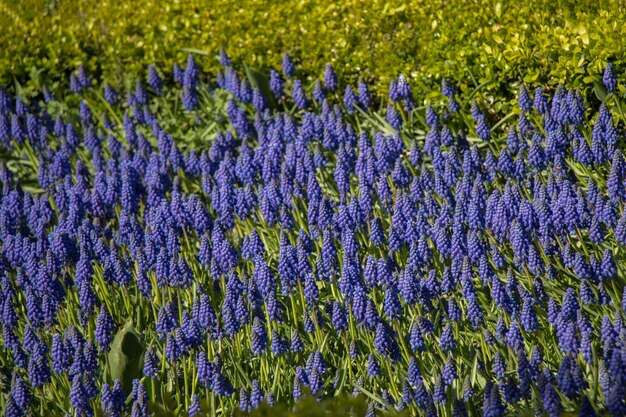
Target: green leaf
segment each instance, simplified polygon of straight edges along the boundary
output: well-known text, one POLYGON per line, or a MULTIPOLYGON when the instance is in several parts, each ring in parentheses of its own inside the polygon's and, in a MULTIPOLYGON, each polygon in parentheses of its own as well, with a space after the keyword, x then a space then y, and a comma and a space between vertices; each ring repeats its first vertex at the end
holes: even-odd
POLYGON ((336 375, 337 377, 337 381, 339 381, 336 389, 335 396, 338 396, 342 394, 342 390, 346 382, 346 373, 345 369, 337 369, 336 375))
POLYGON ((118 331, 113 341, 108 355, 111 380, 119 379, 127 395, 131 392, 133 379, 141 377, 144 349, 138 334, 134 329, 132 322, 127 322, 124 327, 118 331))
POLYGON ((598 81, 594 81, 594 92, 600 101, 604 101, 606 97, 607 93, 606 89, 602 83, 598 81))
POLYGON ((244 67, 246 75, 251 85, 259 89, 265 98, 267 104, 270 109, 277 109, 277 104, 272 91, 270 87, 269 75, 249 67, 244 63, 244 67))
POLYGON ((198 54, 199 55, 208 56, 209 54, 209 53, 203 50, 195 48, 190 48, 184 47, 186 48, 181 48, 181 51, 198 54))

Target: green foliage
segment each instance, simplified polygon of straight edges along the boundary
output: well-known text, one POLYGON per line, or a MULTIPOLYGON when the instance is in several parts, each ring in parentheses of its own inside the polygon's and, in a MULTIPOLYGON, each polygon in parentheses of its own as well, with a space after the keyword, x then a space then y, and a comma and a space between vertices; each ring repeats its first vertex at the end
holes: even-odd
POLYGON ((596 2, 590 0, 555 2, 548 0, 521 2, 459 0, 451 2, 376 0, 365 3, 355 0, 339 2, 325 1, 216 0, 210 2, 202 0, 163 2, 153 0, 78 2, 0 0, 0 12, 6 22, 0 36, 0 85, 13 84, 14 78, 40 89, 45 81, 64 79, 83 62, 92 74, 110 75, 125 72, 144 77, 147 64, 154 62, 169 72, 174 61, 182 62, 189 51, 204 56, 201 60, 204 69, 217 69, 216 51, 223 45, 234 59, 260 69, 277 66, 285 49, 295 56, 300 72, 319 77, 325 62, 335 63, 341 79, 354 83, 360 77, 375 82, 378 92, 384 92, 390 78, 402 72, 411 79, 422 99, 432 98, 442 77, 453 79, 464 95, 473 96, 478 90, 491 103, 495 96, 512 98, 520 82, 557 84, 566 80, 572 88, 589 89, 599 80, 606 61, 612 60, 619 72, 624 69, 626 33, 624 4, 616 0, 596 2))
POLYGON ((110 351, 108 355, 108 362, 110 369, 111 381, 118 379, 122 382, 124 389, 128 395, 132 391, 132 380, 141 376, 144 349, 138 336, 133 327, 132 322, 128 322, 125 326, 118 331, 112 343, 110 351))
MULTIPOLYGON (((250 413, 245 413, 238 409, 234 414, 237 417, 247 416, 254 417, 313 417, 332 416, 361 417, 366 415, 368 406, 364 395, 354 396, 344 395, 319 401, 312 397, 308 396, 301 399, 292 406, 281 405, 269 406, 265 403, 250 413)), ((387 410, 383 415, 388 416, 404 416, 409 414, 390 411, 387 410)))

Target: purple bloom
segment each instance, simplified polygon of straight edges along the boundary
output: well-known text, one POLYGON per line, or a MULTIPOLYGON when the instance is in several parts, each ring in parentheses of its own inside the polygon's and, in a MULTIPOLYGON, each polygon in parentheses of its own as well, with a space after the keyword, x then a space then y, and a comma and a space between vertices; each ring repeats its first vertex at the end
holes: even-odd
POLYGON ((187 111, 191 112, 199 106, 199 102, 195 88, 185 87, 182 93, 182 101, 183 105, 187 111))
POLYGON ((390 103, 387 107, 386 118, 387 122, 391 125, 391 127, 397 131, 401 131, 403 123, 402 117, 394 105, 390 103))
POLYGON ((154 64, 150 64, 148 70, 148 83, 158 97, 161 94, 163 86, 162 80, 154 64))
MULTIPOLYGON (((135 87, 135 99, 137 104, 141 106, 146 106, 148 103, 149 98, 147 93, 143 87, 143 84, 139 81, 137 81, 135 87)), ((139 112, 138 114, 134 116, 137 118, 139 116, 139 112)))
POLYGON ((458 378, 457 374, 456 365, 452 355, 448 355, 446 362, 442 370, 442 379, 445 385, 449 386, 458 378))
POLYGON ((267 331, 265 326, 263 322, 257 317, 255 317, 252 325, 251 334, 251 338, 252 350, 255 355, 259 355, 264 352, 265 352, 267 343, 267 331))
POLYGON ((456 342, 452 330, 451 324, 448 322, 445 326, 442 333, 439 341, 439 345, 444 352, 452 350, 456 348, 456 342))
POLYGON ((529 297, 525 297, 522 308, 521 317, 521 323, 524 330, 531 333, 537 330, 539 326, 539 322, 536 315, 534 308, 534 303, 533 299, 529 297))
POLYGON ((293 289, 297 275, 297 256, 296 251, 288 241, 285 234, 281 238, 279 248, 278 272, 281 283, 282 293, 285 295, 290 293, 293 289))
POLYGON ((326 90, 320 80, 316 80, 314 84, 314 89, 313 94, 314 100, 320 104, 321 104, 325 101, 327 94, 326 90))
POLYGON ((294 331, 294 332, 291 339, 290 344, 289 350, 295 353, 296 352, 300 352, 304 351, 304 346, 301 338, 298 332, 299 331, 294 331))
POLYGON ((195 394, 191 396, 191 402, 188 410, 187 411, 188 416, 190 417, 194 417, 200 414, 202 410, 201 409, 199 398, 197 394, 195 394))
POLYGON ((396 285, 391 285, 386 288, 384 300, 383 305, 383 310, 385 315, 391 320, 398 319, 402 311, 402 308, 398 296, 398 291, 396 285))
POLYGON ((570 355, 566 355, 562 360, 559 369, 557 377, 558 386, 567 397, 572 398, 578 394, 584 389, 586 384, 581 370, 577 362, 576 358, 570 355))
POLYGON ((262 112, 267 109, 267 103, 265 97, 259 88, 256 87, 253 89, 252 102, 254 106, 258 112, 262 112))
POLYGON ((220 47, 220 48, 218 52, 218 58, 220 65, 224 67, 228 67, 232 66, 232 61, 226 51, 223 47, 220 47))
POLYGON ((89 88, 91 84, 91 80, 87 74, 87 73, 83 65, 81 64, 78 69, 77 74, 77 78, 82 88, 87 89, 89 88))
POLYGON ((287 78, 292 78, 295 76, 296 72, 296 67, 293 61, 286 51, 283 55, 282 60, 282 66, 283 72, 287 78))
POLYGON ((499 417, 505 415, 506 407, 502 402, 501 395, 497 385, 486 384, 488 385, 485 388, 484 394, 483 409, 483 415, 486 417, 499 417))
POLYGON ((616 75, 611 62, 608 62, 604 69, 603 76, 602 80, 604 85, 608 92, 615 93, 617 88, 617 75, 616 75))
POLYGON ((367 376, 372 379, 373 379, 380 374, 381 370, 380 366, 377 361, 374 355, 373 354, 369 354, 367 362, 367 376))
MULTIPOLYGON (((16 409, 16 415, 22 416, 23 415, 27 415, 30 406, 31 400, 31 395, 29 390, 27 386, 15 372, 12 376, 11 389, 9 395, 10 401, 12 399, 13 405, 16 409)), ((9 410, 7 406, 7 416, 9 410)))
POLYGON ((485 117, 482 112, 475 100, 472 103, 471 113, 476 124, 476 131, 480 139, 487 142, 490 141, 491 137, 490 129, 487 124, 485 117))
POLYGON ((522 350, 524 347, 524 339, 518 325, 517 321, 512 321, 508 331, 505 337, 507 343, 512 349, 517 350, 522 350))
POLYGON ((426 111, 426 118, 425 118, 427 126, 428 126, 432 129, 437 129, 438 126, 440 122, 440 120, 439 116, 432 106, 433 105, 428 105, 426 111))
POLYGON ((99 346, 100 346, 100 350, 109 350, 109 346, 112 340, 112 334, 115 329, 115 323, 111 317, 105 305, 102 303, 100 310, 96 323, 95 334, 95 339, 99 346))
POLYGON ((411 327, 410 340, 411 349, 415 352, 419 352, 424 351, 426 347, 421 328, 417 322, 414 322, 411 327))
POLYGON ((283 96, 284 92, 284 81, 280 74, 274 70, 270 70, 270 87, 276 99, 278 100, 283 96))
POLYGON ((309 101, 302 85, 302 80, 296 79, 293 83, 293 88, 292 97, 294 102, 298 108, 298 109, 303 110, 307 109, 309 106, 309 101))
POLYGON ((400 355, 399 348, 394 332, 381 319, 377 325, 374 339, 374 343, 377 350, 381 355, 387 356, 394 361, 398 359, 400 355))
POLYGON ((443 382, 441 376, 438 376, 435 382, 433 390, 433 399, 436 404, 442 405, 446 402, 447 396, 446 390, 446 386, 443 382))
POLYGON ((71 390, 69 395, 70 403, 72 407, 78 415, 93 416, 93 409, 89 402, 89 398, 87 393, 83 385, 82 377, 79 375, 75 375, 72 381, 72 385, 71 390))
POLYGON ((361 108, 366 111, 369 110, 371 103, 371 99, 369 89, 366 83, 360 79, 358 87, 358 103, 361 108))
POLYGON ((338 334, 347 329, 348 325, 345 309, 341 305, 339 302, 335 301, 333 305, 332 314, 332 323, 336 330, 337 334, 338 334))
POLYGON ((159 365, 157 356, 152 346, 150 346, 145 353, 144 358, 144 364, 143 371, 144 375, 153 378, 157 375, 158 371, 158 365, 159 365))
POLYGON ((263 391, 260 387, 258 381, 256 379, 252 381, 252 386, 250 395, 249 399, 251 408, 257 408, 261 403, 262 402, 265 395, 263 391))
POLYGON ((332 91, 336 90, 338 86, 338 78, 334 70, 328 62, 325 66, 324 71, 324 82, 327 88, 332 91))
POLYGON ((531 99, 527 89, 525 85, 522 85, 519 92, 518 99, 518 103, 523 112, 530 112, 532 108, 533 103, 531 99))
POLYGON ((453 84, 448 80, 444 78, 443 78, 441 83, 441 87, 442 93, 445 97, 450 98, 454 98, 456 93, 456 90, 453 84))
POLYGON ((351 86, 347 85, 344 91, 344 96, 343 100, 347 110, 350 114, 354 113, 355 109, 355 107, 358 103, 357 100, 358 100, 351 86))

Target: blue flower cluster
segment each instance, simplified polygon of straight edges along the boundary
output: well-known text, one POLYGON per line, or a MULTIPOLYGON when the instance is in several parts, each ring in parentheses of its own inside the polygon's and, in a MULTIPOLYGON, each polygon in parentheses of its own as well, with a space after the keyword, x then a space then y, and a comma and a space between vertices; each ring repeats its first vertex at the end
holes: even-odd
MULTIPOLYGON (((52 93, 30 103, 0 90, 0 139, 3 162, 0 168, 0 322, 2 329, 0 362, 13 375, 3 404, 6 416, 21 417, 44 409, 46 414, 151 416, 155 405, 174 395, 189 416, 252 410, 262 403, 290 402, 308 394, 319 398, 343 392, 366 395, 371 401, 368 416, 381 409, 408 409, 427 416, 480 414, 491 417, 528 410, 556 417, 569 410, 586 417, 598 414, 626 415, 626 328, 625 324, 626 166, 622 152, 624 131, 618 129, 611 101, 591 109, 579 92, 560 86, 552 95, 520 88, 518 119, 497 121, 484 105, 463 103, 451 83, 442 80, 443 105, 420 107, 407 78, 402 74, 390 83, 389 102, 378 112, 365 82, 343 88, 331 65, 310 89, 299 79, 294 61, 285 53, 281 71, 270 71, 266 95, 260 82, 239 76, 226 52, 220 51, 222 69, 211 83, 190 54, 184 69, 175 64, 171 81, 150 65, 146 84, 139 80, 123 99, 109 83, 99 92, 82 69, 70 77, 76 111, 60 110, 52 93), (128 322, 137 330, 142 369, 129 382, 114 377, 116 341, 128 322), (216 123, 204 110, 210 103, 223 99, 223 128, 199 149, 176 137, 184 130, 216 123)), ((610 64, 603 75, 608 99, 618 104, 617 79, 610 64)))

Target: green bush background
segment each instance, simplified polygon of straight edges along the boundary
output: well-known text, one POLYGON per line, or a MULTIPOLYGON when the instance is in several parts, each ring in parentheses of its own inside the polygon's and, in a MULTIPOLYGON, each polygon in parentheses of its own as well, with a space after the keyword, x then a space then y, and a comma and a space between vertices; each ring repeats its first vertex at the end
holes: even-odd
POLYGON ((443 76, 454 80, 465 95, 478 89, 484 97, 512 98, 520 82, 552 85, 567 80, 570 86, 584 89, 599 80, 606 61, 611 60, 620 72, 626 67, 626 4, 622 1, 563 0, 500 1, 460 0, 455 1, 347 0, 339 2, 328 0, 178 0, 170 1, 138 0, 128 1, 0 0, 0 19, 3 23, 0 34, 0 85, 13 86, 15 80, 36 90, 50 81, 66 82, 69 73, 83 63, 92 74, 112 79, 124 72, 133 75, 145 75, 147 64, 153 62, 168 73, 174 61, 182 62, 191 49, 197 52, 204 70, 215 70, 218 64, 215 55, 222 45, 235 60, 260 69, 279 67, 283 51, 288 51, 296 58, 301 75, 321 76, 325 62, 333 62, 343 81, 355 82, 360 76, 372 82, 375 90, 385 92, 390 78, 401 72, 410 78, 418 94, 435 89, 443 76))

